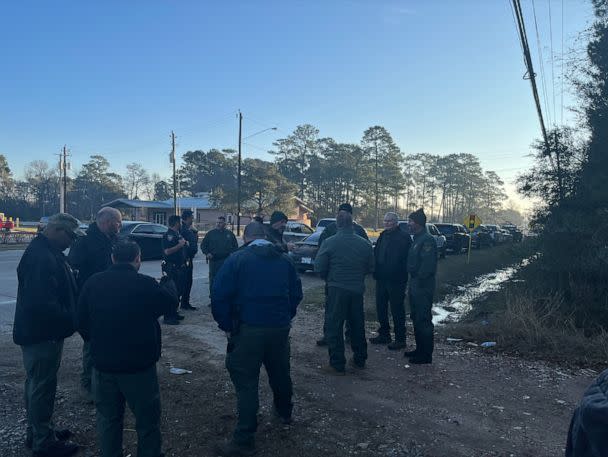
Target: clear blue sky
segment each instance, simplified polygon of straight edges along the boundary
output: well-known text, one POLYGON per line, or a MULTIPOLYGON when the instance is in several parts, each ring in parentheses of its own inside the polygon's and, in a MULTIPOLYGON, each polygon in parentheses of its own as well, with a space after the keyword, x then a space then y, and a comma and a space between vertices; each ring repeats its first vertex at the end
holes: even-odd
MULTIPOLYGON (((16 176, 21 176, 26 163, 39 158, 53 163, 64 142, 71 151, 74 172, 92 154, 104 154, 120 174, 128 162, 141 162, 150 170, 169 175, 168 153, 172 128, 178 137, 178 155, 190 149, 235 147, 237 135, 236 110, 244 112, 244 136, 274 125, 279 129, 250 139, 244 149, 245 156, 265 157, 274 139, 288 135, 298 124, 310 123, 320 128, 320 134, 346 142, 358 142, 367 126, 385 125, 405 153, 438 153, 469 152, 478 155, 486 169, 496 169, 507 181, 531 162, 523 157, 540 132, 528 81, 521 80, 525 69, 508 0, 423 1, 371 0, 238 0, 227 2, 173 0, 23 1, 4 2, 0 10, 0 153, 5 154, 16 176)), ((591 18, 591 8, 587 0, 565 0, 564 38, 567 49, 591 18)), ((549 57, 549 0, 535 0, 551 102, 551 68, 549 57)), ((554 53, 561 52, 561 0, 552 0, 554 53)), ((537 52, 531 0, 522 0, 530 44, 537 52)), ((557 120, 560 116, 560 67, 555 63, 557 120)), ((574 102, 567 94, 565 104, 574 102)))

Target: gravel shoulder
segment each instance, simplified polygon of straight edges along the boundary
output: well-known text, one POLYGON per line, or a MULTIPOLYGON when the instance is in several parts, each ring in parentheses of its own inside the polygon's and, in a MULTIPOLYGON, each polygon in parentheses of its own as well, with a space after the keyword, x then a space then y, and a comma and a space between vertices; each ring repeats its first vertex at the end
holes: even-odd
MULTIPOLYGON (((400 354, 370 345, 368 367, 362 371, 351 371, 343 378, 328 377, 320 372, 319 367, 327 362, 327 350, 314 346, 322 325, 322 313, 317 304, 304 301, 294 322, 292 334, 292 374, 295 392, 294 424, 289 427, 278 425, 272 420, 272 403, 265 373, 260 378, 261 404, 257 440, 260 456, 441 456, 531 456, 538 457, 562 455, 571 413, 586 387, 598 373, 589 370, 571 370, 540 362, 527 361, 458 344, 438 340, 433 366, 409 366, 400 354)), ((199 310, 188 315, 184 325, 163 328, 163 353, 158 365, 163 408, 162 423, 164 446, 167 456, 191 457, 213 456, 213 444, 230 436, 236 418, 234 392, 224 365, 225 339, 212 320, 205 296, 205 287, 201 285, 196 300, 199 310), (193 370, 182 376, 168 374, 171 366, 193 370)), ((7 328, 2 327, 0 338, 0 457, 23 457, 31 455, 23 445, 25 419, 22 398, 24 376, 20 349, 13 344, 7 328)), ((84 402, 79 390, 81 338, 76 335, 67 339, 60 371, 55 423, 74 430, 76 441, 83 446, 79 456, 97 456, 94 407, 84 402)), ((128 414, 125 426, 125 455, 136 455, 136 436, 132 417, 128 414)), ((313 290, 322 284, 317 278, 305 275, 304 288, 313 290)), ((369 323, 368 337, 375 327, 369 323)))

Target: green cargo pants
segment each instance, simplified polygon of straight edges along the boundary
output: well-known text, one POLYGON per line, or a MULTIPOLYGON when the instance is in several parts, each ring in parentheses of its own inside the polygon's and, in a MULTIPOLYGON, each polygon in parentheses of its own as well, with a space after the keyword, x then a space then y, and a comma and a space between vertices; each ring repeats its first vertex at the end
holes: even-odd
POLYGON ((435 286, 435 277, 424 279, 411 278, 409 289, 409 295, 411 312, 410 315, 413 322, 416 344, 416 350, 420 356, 431 359, 434 347, 434 326, 432 320, 432 304, 435 286))
POLYGON ((353 353, 353 358, 356 363, 361 366, 365 364, 367 357, 367 344, 365 336, 365 322, 363 305, 364 301, 362 293, 358 294, 341 288, 330 286, 328 289, 326 334, 330 361, 331 366, 340 371, 345 370, 344 335, 344 322, 350 323, 351 339, 351 346, 353 353))
POLYGON ((257 429, 257 414, 259 406, 259 376, 262 363, 267 372, 274 399, 274 405, 276 413, 283 418, 290 418, 292 411, 292 383, 290 375, 290 356, 289 335, 290 327, 271 328, 267 327, 255 327, 242 324, 237 335, 231 337, 228 344, 226 360, 226 365, 235 388, 237 397, 238 422, 233 435, 233 440, 236 444, 244 446, 253 446, 255 441, 255 433, 257 429))
POLYGON ((52 420, 57 384, 57 374, 61 361, 63 346, 63 340, 57 341, 48 341, 36 344, 21 346, 26 376, 24 398, 27 415, 27 435, 32 437, 32 448, 34 452, 43 450, 56 440, 52 420))
POLYGON ((159 386, 156 369, 156 364, 146 370, 134 373, 113 373, 103 372, 93 369, 93 390, 95 397, 97 416, 97 433, 101 457, 123 457, 122 449, 125 401, 135 416, 138 441, 137 457, 161 457, 161 445, 160 416, 161 410, 159 386))

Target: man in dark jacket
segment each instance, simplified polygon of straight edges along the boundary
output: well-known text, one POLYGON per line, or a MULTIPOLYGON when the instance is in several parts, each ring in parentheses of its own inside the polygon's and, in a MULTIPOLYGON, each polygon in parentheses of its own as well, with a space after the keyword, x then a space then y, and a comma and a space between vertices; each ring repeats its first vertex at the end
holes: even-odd
POLYGON ((218 272, 226 259, 232 253, 238 249, 238 243, 234 233, 226 228, 226 220, 224 216, 219 216, 216 224, 216 228, 211 230, 206 234, 201 243, 201 250, 206 256, 209 262, 209 283, 210 297, 214 280, 218 272))
POLYGON ((573 414, 568 435, 566 451, 566 457, 603 457, 607 455, 608 451, 608 370, 604 370, 588 389, 573 414))
MULTIPOLYGON (((337 233, 337 226, 335 222, 333 222, 324 229, 319 238, 319 249, 320 249, 324 241, 337 233)), ((327 308, 328 289, 326 284, 325 289, 325 313, 323 331, 323 337, 316 341, 317 346, 327 346, 326 334, 327 308)), ((353 227, 355 234, 369 241, 367 233, 362 226, 353 221, 353 227)), ((344 203, 339 206, 337 216, 341 213, 349 213, 352 217, 353 211, 352 204, 344 203)), ((346 339, 350 338, 350 330, 348 322, 346 322, 345 337, 346 339)))
POLYGON ((192 306, 190 302, 190 295, 193 282, 193 272, 194 258, 198 250, 198 232, 193 226, 193 212, 190 210, 185 210, 182 212, 181 235, 188 243, 188 244, 185 250, 186 254, 186 266, 184 274, 184 282, 180 308, 186 310, 196 310, 196 307, 192 306))
POLYGON ((153 278, 137 273, 141 264, 139 247, 135 242, 118 242, 114 247, 112 255, 113 264, 107 271, 93 275, 85 284, 80 294, 77 319, 79 331, 89 339, 94 367, 93 374, 94 391, 97 414, 97 433, 102 457, 113 457, 122 455, 123 418, 126 400, 135 417, 138 437, 138 456, 161 457, 160 415, 161 411, 156 365, 161 353, 161 332, 158 319, 161 315, 172 312, 178 304, 177 292, 172 281, 163 278, 163 285, 157 283, 153 278))
POLYGON ((410 362, 414 364, 423 364, 432 363, 432 356, 434 345, 434 326, 432 320, 432 304, 435 287, 435 278, 437 267, 437 248, 435 239, 426 231, 426 216, 422 208, 410 214, 408 223, 410 231, 413 235, 413 241, 408 255, 407 268, 410 275, 409 290, 410 315, 413 321, 416 345, 416 349, 412 351, 405 351, 404 356, 410 358, 410 362))
POLYGON ((216 451, 223 456, 253 455, 259 403, 258 393, 260 365, 265 366, 274 398, 275 413, 285 424, 290 423, 292 412, 292 386, 290 374, 290 358, 289 335, 291 321, 303 296, 300 279, 292 262, 265 238, 265 227, 257 221, 246 226, 243 236, 247 246, 230 256, 218 274, 212 291, 212 313, 220 329, 228 334, 226 364, 237 394, 238 421, 232 440, 217 446, 216 451))
POLYGON ((21 346, 26 374, 24 398, 27 415, 26 445, 32 448, 34 457, 62 457, 74 454, 78 448, 75 444, 64 441, 72 434, 66 430, 54 430, 52 420, 57 384, 57 372, 61 361, 64 339, 74 334, 74 316, 76 301, 77 285, 71 269, 63 253, 77 237, 78 221, 70 215, 61 213, 49 218, 46 228, 27 247, 17 268, 18 288, 13 333, 14 343, 21 346))
MULTIPOLYGON (((78 238, 70 249, 68 260, 76 274, 79 290, 93 274, 104 271, 111 265, 112 246, 116 242, 116 238, 121 226, 122 217, 120 212, 116 209, 108 207, 104 207, 97 213, 95 222, 91 223, 85 236, 78 238)), ((89 342, 85 339, 83 344, 82 359, 81 385, 90 401, 94 400, 91 391, 92 363, 89 342)))
POLYGON ((287 253, 295 247, 292 243, 284 243, 283 236, 288 220, 288 218, 286 214, 280 211, 274 211, 271 215, 269 223, 264 225, 266 233, 266 239, 275 245, 281 252, 287 253))
POLYGON ((351 346, 353 353, 352 365, 357 368, 364 368, 367 357, 367 345, 365 337, 363 298, 365 287, 365 276, 373 271, 374 266, 373 251, 370 243, 354 233, 351 214, 347 212, 340 212, 337 218, 338 233, 324 242, 315 259, 314 268, 327 282, 328 293, 326 319, 326 335, 329 351, 330 365, 324 368, 328 373, 336 375, 345 375, 344 333, 344 322, 349 321, 351 332, 351 346))
POLYGON ((375 265, 374 276, 376 280, 376 308, 379 325, 378 336, 370 339, 371 344, 387 344, 390 350, 399 350, 406 347, 405 305, 404 307, 405 291, 408 277, 407 266, 407 261, 411 240, 410 236, 400 229, 398 223, 398 214, 389 211, 384 217, 384 230, 380 235, 376 243, 374 250, 375 265), (389 302, 394 325, 395 341, 391 342, 390 326, 388 315, 389 302))
MULTIPOLYGON (((188 249, 188 241, 184 239, 181 233, 181 222, 180 217, 176 215, 171 215, 168 220, 169 227, 167 231, 163 236, 161 244, 163 252, 163 261, 161 265, 162 270, 170 280, 174 282, 180 299, 184 291, 186 267, 186 249, 188 249)), ((164 323, 170 325, 177 325, 184 317, 177 312, 177 305, 172 312, 165 314, 164 323)))

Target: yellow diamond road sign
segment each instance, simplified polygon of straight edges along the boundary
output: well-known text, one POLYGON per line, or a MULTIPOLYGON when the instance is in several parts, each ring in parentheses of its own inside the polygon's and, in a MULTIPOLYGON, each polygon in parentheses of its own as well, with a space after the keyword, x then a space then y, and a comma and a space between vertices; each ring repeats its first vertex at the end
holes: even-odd
POLYGON ((466 217, 465 216, 464 223, 465 227, 471 232, 480 225, 481 225, 482 222, 480 218, 474 214, 471 214, 466 217))

